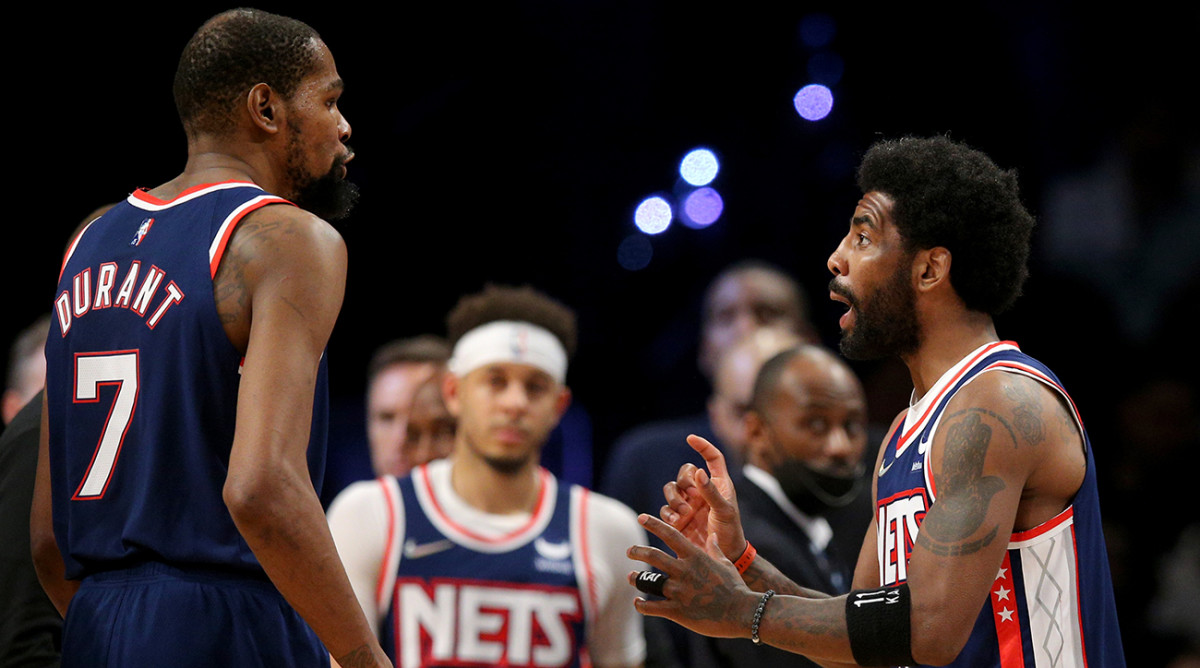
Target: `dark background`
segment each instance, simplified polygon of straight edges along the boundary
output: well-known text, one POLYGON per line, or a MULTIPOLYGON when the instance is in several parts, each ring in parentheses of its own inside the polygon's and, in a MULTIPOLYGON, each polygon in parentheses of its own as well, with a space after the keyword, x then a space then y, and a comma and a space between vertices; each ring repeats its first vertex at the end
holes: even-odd
MULTIPOLYGON (((982 1, 935 11, 910 5, 717 3, 617 0, 610 2, 405 3, 378 7, 352 1, 313 6, 258 4, 305 20, 322 33, 348 86, 340 106, 353 127, 351 176, 363 189, 362 203, 342 229, 351 254, 346 303, 329 348, 334 396, 344 415, 359 416, 365 364, 375 346, 396 337, 443 331, 442 318, 459 296, 491 282, 533 284, 578 309, 582 343, 569 382, 592 421, 597 467, 615 436, 646 419, 692 413, 708 392, 695 367, 697 319, 702 288, 721 267, 746 256, 774 261, 802 280, 813 302, 814 321, 827 343, 835 345, 837 308, 827 301, 825 259, 843 234, 858 194, 852 174, 861 153, 877 138, 945 133, 979 147, 1021 176, 1024 200, 1040 221, 1026 297, 998 321, 999 332, 1056 369, 1087 419, 1101 466, 1114 567, 1130 656, 1161 662, 1175 644, 1141 642, 1159 555, 1172 547, 1185 522, 1167 515, 1148 530, 1141 513, 1189 502, 1180 461, 1196 462, 1197 430, 1194 339, 1200 230, 1195 91, 1197 9, 1136 2, 1103 12, 1090 5, 982 1), (726 208, 717 224, 701 232, 677 225, 651 240, 654 258, 638 272, 620 268, 616 248, 631 233, 633 208, 647 194, 674 192, 681 156, 698 145, 713 148, 723 163, 716 182, 726 208), (800 120, 790 103, 798 88, 814 81, 829 84, 836 98, 832 115, 816 123, 800 120), (834 28, 826 45, 813 45, 802 37, 816 15, 834 28), (839 64, 832 75, 811 69, 832 56, 839 64)), ((197 25, 224 6, 200 1, 163 11, 162 4, 64 11, 48 3, 10 13, 8 51, 10 160, 24 196, 7 223, 8 288, 1 335, 7 341, 51 304, 62 244, 92 208, 170 179, 182 169, 186 149, 169 90, 177 54, 197 25)), ((885 422, 905 405, 911 385, 895 363, 856 364, 871 390, 872 413, 885 422)))

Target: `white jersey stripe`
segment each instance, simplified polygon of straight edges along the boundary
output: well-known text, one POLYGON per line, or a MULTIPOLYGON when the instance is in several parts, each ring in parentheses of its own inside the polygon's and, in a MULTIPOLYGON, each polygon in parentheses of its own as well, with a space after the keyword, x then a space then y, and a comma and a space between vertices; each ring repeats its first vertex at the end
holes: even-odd
POLYGON ((217 261, 229 238, 235 225, 239 222, 246 213, 267 204, 274 203, 287 203, 284 199, 269 195, 262 195, 246 202, 230 213, 222 223, 210 246, 208 253, 213 276, 215 276, 217 261))
POLYGON ((591 549, 589 545, 588 526, 587 490, 581 487, 574 487, 571 491, 571 503, 570 526, 572 554, 577 583, 585 611, 585 618, 590 635, 599 610, 596 594, 596 585, 591 560, 591 549))
POLYGON ((405 510, 397 480, 392 476, 384 476, 378 479, 387 504, 388 518, 387 537, 375 592, 375 604, 378 611, 378 620, 386 617, 392 601, 391 593, 395 585, 396 574, 404 542, 406 525, 405 510))
POLYGON ((1082 668, 1086 666, 1081 643, 1078 591, 1078 558, 1074 539, 1073 522, 1068 521, 1030 541, 1018 550, 1021 567, 1021 586, 1026 605, 1032 645, 1028 650, 1034 658, 1034 667, 1082 668))

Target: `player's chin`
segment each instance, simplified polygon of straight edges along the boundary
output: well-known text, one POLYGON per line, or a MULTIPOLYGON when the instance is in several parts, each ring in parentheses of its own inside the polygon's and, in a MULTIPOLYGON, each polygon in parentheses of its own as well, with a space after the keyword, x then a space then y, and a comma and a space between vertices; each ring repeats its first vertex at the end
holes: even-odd
POLYGON ((484 461, 496 472, 506 475, 512 475, 520 472, 526 469, 532 462, 532 455, 526 454, 498 454, 484 457, 484 461))

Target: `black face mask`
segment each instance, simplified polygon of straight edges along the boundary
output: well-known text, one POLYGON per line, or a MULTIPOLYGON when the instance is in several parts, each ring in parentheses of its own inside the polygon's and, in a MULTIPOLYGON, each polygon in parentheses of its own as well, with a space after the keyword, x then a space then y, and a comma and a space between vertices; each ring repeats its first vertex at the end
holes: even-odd
POLYGON ((853 501, 865 486, 866 475, 839 476, 820 472, 807 466, 803 461, 793 458, 787 458, 774 468, 773 475, 790 501, 804 513, 817 516, 823 515, 830 509, 844 507, 853 501))

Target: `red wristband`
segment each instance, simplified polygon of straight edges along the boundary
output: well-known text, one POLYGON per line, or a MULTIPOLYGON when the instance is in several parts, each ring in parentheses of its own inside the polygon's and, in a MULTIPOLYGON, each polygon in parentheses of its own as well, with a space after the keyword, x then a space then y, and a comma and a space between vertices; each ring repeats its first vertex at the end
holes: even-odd
POLYGON ((747 540, 747 546, 742 554, 734 563, 735 566, 740 574, 742 574, 748 569, 755 559, 757 555, 757 551, 751 543, 747 540))

